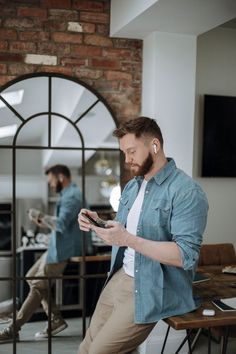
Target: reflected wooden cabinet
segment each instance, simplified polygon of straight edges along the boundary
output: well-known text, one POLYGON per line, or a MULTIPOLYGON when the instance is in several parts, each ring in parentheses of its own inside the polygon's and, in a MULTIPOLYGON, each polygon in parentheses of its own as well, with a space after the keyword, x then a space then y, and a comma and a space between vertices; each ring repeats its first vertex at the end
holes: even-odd
MULTIPOLYGON (((85 270, 83 268, 82 257, 73 257, 67 266, 64 272, 63 276, 78 276, 76 279, 72 278, 66 279, 57 279, 53 288, 55 299, 62 312, 64 317, 70 317, 79 316, 82 311, 82 301, 83 281, 85 284, 85 281, 78 277, 84 273, 91 275, 93 274, 97 275, 103 274, 104 277, 91 278, 86 280, 86 315, 91 315, 95 307, 98 298, 104 284, 106 278, 105 276, 109 270, 110 264, 110 255, 109 254, 105 255, 86 256, 85 270)), ((25 276, 27 272, 30 268, 42 254, 45 250, 45 249, 34 247, 23 248, 22 247, 17 250, 17 275, 21 277, 25 276)), ((21 305, 26 298, 29 291, 29 287, 26 281, 20 280, 17 285, 17 295, 20 300, 21 305)), ((33 316, 31 320, 37 320, 46 319, 46 315, 44 313, 42 308, 39 308, 37 312, 33 316)))

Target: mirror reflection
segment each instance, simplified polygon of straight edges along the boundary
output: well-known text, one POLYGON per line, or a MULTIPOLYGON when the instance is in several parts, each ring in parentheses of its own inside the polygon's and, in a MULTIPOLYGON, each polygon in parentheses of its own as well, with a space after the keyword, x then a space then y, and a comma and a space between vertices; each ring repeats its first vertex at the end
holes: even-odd
MULTIPOLYGON (((0 262, 7 255, 16 257, 18 269, 22 269, 21 277, 25 275, 27 271, 24 266, 31 256, 31 264, 38 258, 43 250, 47 248, 47 237, 50 237, 50 229, 43 232, 29 219, 28 210, 33 208, 41 211, 47 215, 54 215, 59 195, 50 190, 44 173, 47 168, 58 163, 68 166, 72 174, 72 179, 80 188, 85 197, 90 209, 98 211, 100 216, 105 219, 113 217, 117 208, 120 192, 120 156, 118 142, 111 135, 116 126, 112 112, 102 97, 82 83, 61 75, 40 74, 18 78, 0 92, 0 200, 0 262), (13 221, 15 216, 15 228, 13 221)), ((55 287, 56 300, 63 310, 81 311, 83 306, 83 292, 81 281, 72 279, 57 281, 55 287)), ((87 280, 86 292, 88 296, 86 315, 91 312, 103 284, 103 280, 87 280)), ((106 261, 90 264, 86 271, 91 274, 96 273, 106 273, 109 266, 109 256, 106 261)), ((12 286, 10 281, 4 281, 4 291, 0 289, 0 303, 12 297, 12 286)), ((103 254, 111 249, 96 239, 96 234, 92 236, 95 254, 103 254)), ((27 283, 20 280, 17 285, 17 295, 22 303, 26 297, 27 283)), ((3 271, 1 276, 12 276, 12 258, 9 256, 7 263, 2 267, 3 271)), ((66 274, 81 274, 80 265, 77 261, 66 274)))

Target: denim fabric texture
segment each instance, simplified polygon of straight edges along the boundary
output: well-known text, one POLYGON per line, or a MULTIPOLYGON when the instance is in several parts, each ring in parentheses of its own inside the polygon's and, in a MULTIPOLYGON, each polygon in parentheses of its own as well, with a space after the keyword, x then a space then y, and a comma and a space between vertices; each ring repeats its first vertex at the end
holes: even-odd
MULTIPOLYGON (((135 306, 135 323, 151 323, 167 317, 185 313, 196 309, 197 305, 194 300, 192 290, 192 282, 197 265, 200 247, 207 220, 208 204, 206 196, 202 189, 194 180, 181 170, 177 168, 173 159, 168 159, 168 163, 153 177, 148 181, 137 229, 137 236, 150 240, 175 242, 179 247, 182 259, 183 268, 162 264, 137 252, 135 254, 134 298, 135 306)), ((129 211, 138 193, 142 181, 142 177, 134 177, 125 187, 122 194, 116 219, 125 226, 129 211)), ((122 266, 125 247, 120 248, 115 246, 112 250, 111 275, 122 266)))
MULTIPOLYGON (((70 257, 82 255, 82 244, 83 242, 82 237, 83 237, 77 220, 79 211, 82 207, 82 197, 80 189, 73 182, 70 185, 62 190, 59 200, 56 207, 57 208, 56 215, 57 215, 56 230, 52 232, 49 245, 47 259, 47 263, 55 263, 63 261, 69 259, 70 257)), ((92 248, 91 237, 91 233, 86 233, 85 238, 87 254, 88 252, 89 254, 92 248)))

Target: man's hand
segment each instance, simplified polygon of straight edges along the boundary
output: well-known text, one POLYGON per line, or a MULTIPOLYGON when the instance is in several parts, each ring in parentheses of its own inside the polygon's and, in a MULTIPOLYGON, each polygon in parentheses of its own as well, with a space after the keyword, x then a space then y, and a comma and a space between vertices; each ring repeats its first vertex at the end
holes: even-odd
POLYGON ((118 222, 109 220, 108 222, 107 220, 106 228, 101 228, 93 225, 89 227, 103 240, 103 241, 109 245, 126 246, 128 246, 127 242, 131 234, 127 231, 123 225, 118 222))
POLYGON ((78 222, 81 230, 87 232, 91 230, 91 225, 92 225, 87 218, 82 215, 84 212, 84 214, 88 214, 90 216, 94 219, 96 220, 99 219, 98 214, 89 210, 85 209, 81 209, 79 214, 78 215, 78 222))

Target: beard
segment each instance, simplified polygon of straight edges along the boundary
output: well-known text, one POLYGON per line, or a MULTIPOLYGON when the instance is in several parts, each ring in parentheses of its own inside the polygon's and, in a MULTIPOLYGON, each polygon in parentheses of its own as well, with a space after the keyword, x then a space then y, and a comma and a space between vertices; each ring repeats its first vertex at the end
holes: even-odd
POLYGON ((57 181, 56 189, 56 193, 60 193, 62 191, 63 187, 62 183, 59 181, 57 181))
POLYGON ((150 152, 147 157, 143 162, 141 165, 135 164, 126 164, 128 165, 132 175, 135 176, 143 176, 147 174, 150 170, 153 165, 153 158, 150 152), (137 170, 133 170, 132 167, 133 166, 138 167, 138 169, 137 170))

